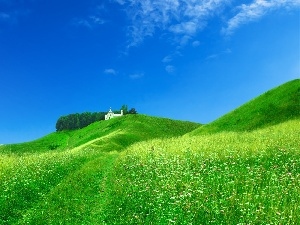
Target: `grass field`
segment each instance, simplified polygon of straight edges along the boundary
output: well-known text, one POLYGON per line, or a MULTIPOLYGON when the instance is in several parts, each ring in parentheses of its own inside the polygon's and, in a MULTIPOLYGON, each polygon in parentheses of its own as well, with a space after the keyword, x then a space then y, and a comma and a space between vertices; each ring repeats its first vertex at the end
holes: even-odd
POLYGON ((210 124, 203 126, 199 124, 141 115, 131 115, 94 123, 87 127, 79 130, 53 133, 32 142, 0 146, 0 224, 108 224, 283 224, 300 224, 300 112, 300 84, 298 79, 270 91, 257 98, 210 124), (265 119, 268 112, 273 121, 265 119), (244 119, 247 123, 239 122, 244 119))
POLYGON ((80 130, 75 131, 54 133, 33 142, 23 143, 14 145, 0 146, 0 224, 82 224, 82 221, 88 220, 83 224, 89 223, 90 213, 95 213, 93 207, 97 212, 101 212, 101 206, 105 200, 101 195, 108 196, 108 191, 106 185, 106 179, 113 169, 113 164, 119 153, 128 146, 136 142, 153 138, 180 136, 198 127, 200 124, 139 115, 130 115, 111 120, 98 122, 80 130), (54 150, 48 146, 57 146, 54 150))
POLYGON ((293 120, 282 124, 248 133, 222 133, 201 137, 182 137, 165 140, 153 140, 132 145, 119 156, 115 169, 111 203, 114 207, 107 207, 107 224, 299 224, 300 220, 300 149, 299 145, 300 129, 300 120, 293 120))

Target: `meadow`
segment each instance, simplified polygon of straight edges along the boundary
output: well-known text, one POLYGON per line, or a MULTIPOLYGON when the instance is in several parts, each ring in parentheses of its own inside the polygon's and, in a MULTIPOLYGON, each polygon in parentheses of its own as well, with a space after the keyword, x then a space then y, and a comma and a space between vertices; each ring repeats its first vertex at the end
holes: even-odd
POLYGON ((79 130, 56 132, 31 142, 0 146, 0 225, 23 224, 41 225, 64 224, 178 224, 182 225, 215 224, 300 224, 300 79, 287 83, 264 94, 213 122, 205 126, 195 123, 141 115, 129 115, 95 123, 79 130))
POLYGON ((300 130, 300 120, 293 120, 282 124, 251 132, 238 133, 232 132, 225 132, 212 135, 207 135, 200 138, 187 136, 177 138, 153 140, 132 145, 118 157, 114 172, 112 197, 109 204, 115 207, 107 207, 105 224, 299 224, 300 220, 300 148, 299 144, 300 130))
POLYGON ((109 198, 109 177, 114 168, 114 163, 120 152, 135 142, 155 138, 180 136, 198 127, 199 124, 141 115, 129 115, 112 120, 96 122, 85 128, 78 130, 53 133, 35 141, 26 143, 0 146, 0 224, 98 224, 92 221, 101 214, 104 204, 109 198), (173 127, 178 127, 174 131, 173 127))

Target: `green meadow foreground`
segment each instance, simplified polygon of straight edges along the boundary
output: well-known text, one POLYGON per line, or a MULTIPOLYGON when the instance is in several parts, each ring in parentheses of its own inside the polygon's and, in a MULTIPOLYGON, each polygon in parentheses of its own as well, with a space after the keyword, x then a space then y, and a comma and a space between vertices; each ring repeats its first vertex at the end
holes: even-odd
POLYGON ((210 124, 203 126, 193 123, 140 115, 129 115, 106 121, 101 121, 79 130, 54 133, 35 141, 21 144, 0 146, 0 224, 300 224, 300 80, 294 80, 264 94, 210 124))

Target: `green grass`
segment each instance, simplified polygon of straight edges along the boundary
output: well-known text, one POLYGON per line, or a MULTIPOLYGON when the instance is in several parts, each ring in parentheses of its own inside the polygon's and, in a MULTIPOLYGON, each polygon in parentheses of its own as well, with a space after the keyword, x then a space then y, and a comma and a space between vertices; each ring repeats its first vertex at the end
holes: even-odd
MULTIPOLYGON (((157 137, 169 137, 182 135, 198 127, 199 124, 139 115, 130 115, 106 121, 97 122, 83 129, 75 131, 54 133, 33 142, 14 145, 0 146, 0 224, 53 224, 58 223, 80 224, 83 218, 89 220, 90 209, 94 207, 97 212, 101 212, 102 195, 107 196, 107 190, 103 192, 101 186, 105 187, 110 183, 105 181, 113 167, 112 163, 117 156, 119 151, 136 142, 157 137), (58 148, 52 149, 47 148, 51 144, 60 144, 58 148)), ((92 215, 91 220, 95 219, 92 215)))
POLYGON ((107 224, 298 224, 300 220, 300 151, 299 143, 300 131, 300 120, 292 120, 279 125, 248 133, 221 133, 199 137, 186 137, 172 138, 168 140, 153 140, 132 145, 118 158, 113 179, 112 197, 107 205, 105 215, 107 224))
POLYGON ((271 90, 270 90, 229 113, 212 122, 193 131, 191 134, 194 135, 212 133, 223 131, 249 131, 281 123, 293 119, 300 118, 300 79, 295 79, 271 90))
POLYGON ((113 119, 114 120, 103 121, 99 121, 79 130, 69 131, 55 132, 34 141, 30 142, 0 146, 0 153, 11 153, 15 154, 34 153, 39 152, 37 153, 47 152, 50 150, 62 150, 71 149, 101 137, 117 132, 120 134, 118 135, 114 135, 114 140, 115 144, 127 145, 137 141, 157 137, 162 137, 179 136, 191 131, 200 126, 200 124, 184 121, 179 121, 163 118, 154 117, 142 115, 126 115, 126 116, 113 119))
POLYGON ((0 225, 13 224, 144 224, 300 224, 300 155, 299 80, 295 80, 270 91, 210 124, 203 126, 193 123, 140 115, 129 115, 106 121, 101 121, 79 130, 53 133, 32 142, 0 146, 0 225))
POLYGON ((73 173, 66 177, 48 193, 44 196, 43 201, 39 201, 23 214, 20 220, 18 220, 18 224, 99 224, 93 222, 99 217, 101 218, 102 211, 109 193, 107 189, 110 187, 109 181, 107 180, 112 170, 114 161, 118 156, 118 152, 112 152, 108 153, 104 153, 96 156, 76 169, 73 173))

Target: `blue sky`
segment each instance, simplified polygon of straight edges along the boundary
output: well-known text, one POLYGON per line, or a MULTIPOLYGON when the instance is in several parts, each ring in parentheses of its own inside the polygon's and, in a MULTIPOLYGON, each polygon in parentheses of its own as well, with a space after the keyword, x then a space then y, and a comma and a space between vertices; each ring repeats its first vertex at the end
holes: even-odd
POLYGON ((212 121, 268 90, 283 83, 300 77, 300 35, 299 0, 201 0, 87 0, 83 1, 51 0, 0 0, 0 144, 13 143, 33 140, 55 131, 55 123, 60 116, 72 113, 107 111, 111 107, 116 111, 124 104, 135 108, 139 113, 176 119, 207 123, 212 121))

